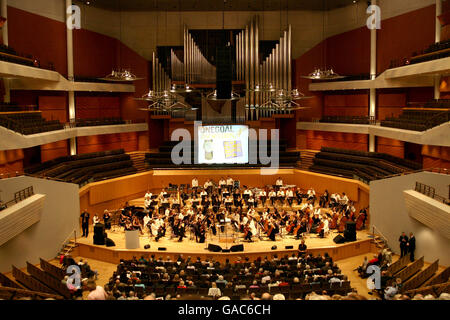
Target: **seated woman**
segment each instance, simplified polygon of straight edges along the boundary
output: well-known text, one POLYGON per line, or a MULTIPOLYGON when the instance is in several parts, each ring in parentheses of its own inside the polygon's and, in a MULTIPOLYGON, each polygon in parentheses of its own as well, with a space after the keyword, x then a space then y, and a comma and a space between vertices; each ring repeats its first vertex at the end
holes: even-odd
POLYGON ((209 288, 208 292, 208 296, 216 297, 220 297, 222 295, 221 291, 217 286, 216 282, 212 282, 211 284, 211 288, 209 288))

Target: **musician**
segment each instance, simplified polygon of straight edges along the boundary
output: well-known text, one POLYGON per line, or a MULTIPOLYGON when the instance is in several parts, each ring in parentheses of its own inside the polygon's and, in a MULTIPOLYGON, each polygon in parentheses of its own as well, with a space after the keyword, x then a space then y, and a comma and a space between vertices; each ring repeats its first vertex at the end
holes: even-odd
POLYGON ((103 222, 104 220, 105 228, 106 230, 110 230, 111 228, 111 220, 110 222, 111 216, 108 210, 105 210, 103 216, 103 222))
POLYGON ((160 238, 164 237, 165 233, 165 229, 164 225, 160 225, 157 230, 156 233, 155 241, 158 242, 160 238))
POLYGON ((219 181, 219 187, 221 190, 221 191, 225 190, 227 184, 226 180, 222 177, 221 178, 219 181))
POLYGON ((271 241, 276 241, 276 234, 280 233, 279 232, 279 229, 278 224, 274 221, 276 220, 272 219, 271 220, 269 224, 268 232, 268 236, 271 241))
POLYGON ((148 228, 151 234, 151 226, 150 221, 151 223, 151 218, 148 212, 144 217, 143 220, 143 226, 144 228, 148 228))
POLYGON ((259 195, 258 196, 261 202, 261 205, 264 206, 267 198, 267 194, 265 190, 263 189, 259 191, 259 195))
POLYGON ((207 193, 211 193, 212 191, 213 186, 213 182, 209 179, 204 183, 204 189, 207 193))
POLYGON ((226 184, 229 192, 232 192, 233 188, 234 181, 229 175, 227 178, 226 184))
POLYGON ((250 228, 250 222, 248 221, 245 226, 244 229, 244 240, 251 242, 253 242, 252 239, 253 234, 250 228))
POLYGON ((255 201, 253 197, 254 196, 250 196, 250 197, 247 201, 247 205, 249 208, 253 208, 255 205, 255 201))
POLYGON ((340 201, 342 205, 347 205, 349 201, 349 199, 345 193, 343 193, 343 195, 340 201))
POLYGON ((300 226, 297 229, 297 231, 295 235, 297 240, 303 237, 302 236, 302 235, 307 232, 307 222, 306 218, 302 218, 300 222, 300 226))
POLYGON ((139 220, 137 216, 134 216, 132 222, 132 226, 134 230, 139 230, 141 234, 143 234, 142 229, 142 227, 139 220))
POLYGON ((330 205, 328 205, 332 208, 335 207, 339 204, 341 199, 339 194, 337 193, 333 193, 330 198, 330 205))
POLYGON ((297 204, 300 205, 303 201, 303 194, 300 188, 297 187, 295 193, 297 201, 297 204))
POLYGON ((274 189, 271 189, 268 196, 269 196, 269 200, 271 201, 273 207, 277 196, 276 191, 275 193, 274 189))
POLYGON ((133 231, 134 229, 132 224, 131 219, 127 219, 125 223, 125 230, 128 231, 133 231))
POLYGON ((277 192, 283 185, 283 179, 282 181, 281 177, 277 177, 279 178, 277 179, 275 184, 277 192))
POLYGON ((148 192, 145 194, 144 205, 145 209, 149 209, 152 202, 151 198, 152 196, 152 194, 148 192))
POLYGON ((159 198, 162 199, 167 198, 164 196, 168 194, 167 193, 166 189, 163 189, 159 195, 159 198))
POLYGON ((282 205, 284 203, 284 199, 285 195, 284 190, 280 189, 277 192, 277 200, 281 202, 282 205))
POLYGON ((307 192, 307 200, 310 201, 315 199, 316 193, 314 189, 312 188, 310 188, 307 192))
POLYGON ((196 192, 198 188, 198 181, 197 177, 194 177, 191 182, 191 184, 193 191, 195 191, 196 192))
POLYGON ((325 207, 329 200, 329 195, 328 190, 325 190, 325 191, 320 198, 319 206, 321 207, 325 207))
POLYGON ((227 195, 229 196, 226 198, 224 202, 225 206, 228 209, 226 210, 230 210, 233 203, 233 198, 232 200, 231 195, 227 195))
POLYGON ((289 205, 289 206, 293 206, 292 205, 294 198, 294 194, 293 189, 289 189, 286 191, 286 195, 285 195, 287 199, 287 201, 289 205))
POLYGON ((94 226, 99 223, 100 223, 100 219, 96 213, 93 218, 93 222, 94 226))

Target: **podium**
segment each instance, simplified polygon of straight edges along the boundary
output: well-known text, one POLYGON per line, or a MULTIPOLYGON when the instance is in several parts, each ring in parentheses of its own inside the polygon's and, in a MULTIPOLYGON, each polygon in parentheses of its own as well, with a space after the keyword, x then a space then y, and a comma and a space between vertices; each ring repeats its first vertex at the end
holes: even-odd
POLYGON ((139 231, 140 230, 135 230, 133 231, 125 231, 126 249, 136 249, 140 248, 139 231))

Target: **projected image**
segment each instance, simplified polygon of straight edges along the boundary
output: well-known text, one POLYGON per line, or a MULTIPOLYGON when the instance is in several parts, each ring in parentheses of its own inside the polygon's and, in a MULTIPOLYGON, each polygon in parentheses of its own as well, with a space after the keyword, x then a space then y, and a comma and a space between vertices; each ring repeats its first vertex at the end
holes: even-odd
POLYGON ((198 127, 198 159, 200 164, 243 164, 248 163, 248 126, 242 126, 224 125, 222 126, 202 126, 198 127))

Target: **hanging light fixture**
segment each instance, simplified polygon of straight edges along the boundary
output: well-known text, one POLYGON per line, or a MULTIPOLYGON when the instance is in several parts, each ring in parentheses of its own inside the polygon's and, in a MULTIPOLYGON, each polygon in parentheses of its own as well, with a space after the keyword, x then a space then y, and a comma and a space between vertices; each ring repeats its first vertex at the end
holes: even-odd
POLYGON ((193 108, 187 105, 180 101, 178 97, 174 94, 167 90, 160 92, 155 92, 151 90, 140 98, 136 98, 136 100, 143 101, 152 102, 147 108, 142 108, 139 110, 146 111, 158 111, 165 112, 186 111, 197 110, 197 108, 193 108))
POLYGON ((143 80, 145 78, 140 78, 135 75, 128 69, 124 69, 120 68, 121 61, 122 45, 122 15, 120 3, 120 0, 118 0, 118 3, 117 3, 119 11, 120 18, 118 19, 120 20, 119 24, 120 28, 119 35, 120 42, 119 43, 119 68, 117 69, 113 69, 111 73, 102 78, 99 78, 99 80, 115 82, 131 82, 139 80, 143 80))
MULTIPOLYGON (((341 79, 346 78, 346 76, 342 76, 334 72, 333 68, 328 69, 325 65, 324 69, 318 68, 316 68, 313 72, 306 76, 302 76, 302 78, 313 80, 324 81, 329 81, 341 79)), ((322 38, 325 43, 323 46, 324 47, 322 60, 323 59, 324 60, 323 64, 326 65, 326 52, 325 29, 325 17, 326 5, 325 0, 323 0, 323 34, 322 38)))

